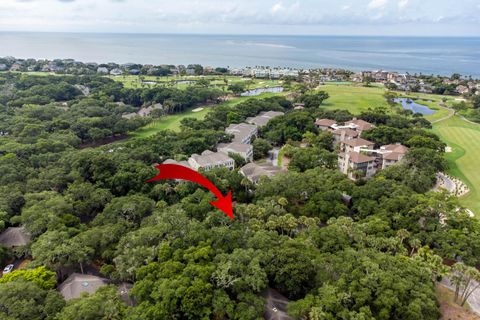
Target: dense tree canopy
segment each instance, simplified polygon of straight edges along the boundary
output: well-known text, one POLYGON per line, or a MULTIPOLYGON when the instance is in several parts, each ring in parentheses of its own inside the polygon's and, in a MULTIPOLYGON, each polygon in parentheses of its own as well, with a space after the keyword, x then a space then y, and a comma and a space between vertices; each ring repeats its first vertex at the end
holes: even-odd
MULTIPOLYGON (((342 123, 353 118, 347 111, 329 111, 321 109, 325 94, 305 91, 299 95, 307 108, 292 111, 292 103, 284 97, 246 100, 233 106, 218 105, 202 120, 186 118, 177 132, 164 131, 145 139, 131 139, 93 148, 85 148, 84 143, 126 133, 148 122, 142 119, 123 119, 121 114, 138 111, 141 106, 160 103, 169 107, 166 113, 178 112, 199 103, 216 99, 220 93, 204 81, 183 90, 166 87, 129 89, 107 78, 92 76, 35 77, 21 74, 2 74, 0 106, 0 228, 22 225, 32 234, 31 244, 22 250, 33 259, 26 270, 13 272, 0 280, 0 318, 9 319, 262 319, 264 311, 266 290, 275 289, 290 300, 288 313, 300 319, 438 319, 439 310, 434 292, 436 277, 443 275, 441 259, 462 261, 471 267, 480 264, 480 224, 468 215, 455 198, 445 193, 431 191, 437 172, 445 169, 444 145, 434 133, 425 130, 429 124, 416 115, 373 109, 358 116, 377 125, 361 135, 379 145, 401 142, 410 148, 402 162, 380 172, 370 179, 353 182, 338 170, 333 135, 317 131, 314 125, 315 118, 330 118, 342 123), (289 159, 288 170, 271 177, 262 177, 256 186, 236 170, 216 169, 204 173, 225 195, 230 189, 233 193, 235 221, 231 221, 209 203, 215 198, 210 192, 193 183, 170 181, 144 183, 157 173, 152 165, 168 159, 185 160, 194 153, 215 149, 216 144, 233 139, 223 131, 229 125, 270 110, 285 112, 260 129, 260 137, 253 142, 255 159, 262 159, 274 145, 282 148, 289 159), (71 272, 87 272, 92 269, 114 282, 92 294, 66 303, 53 288, 71 272), (134 285, 129 295, 137 304, 128 307, 119 296, 115 285, 124 280, 134 285), (89 86, 91 94, 84 97, 77 85, 89 86)), ((19 252, 0 247, 0 256, 5 262, 19 252)))

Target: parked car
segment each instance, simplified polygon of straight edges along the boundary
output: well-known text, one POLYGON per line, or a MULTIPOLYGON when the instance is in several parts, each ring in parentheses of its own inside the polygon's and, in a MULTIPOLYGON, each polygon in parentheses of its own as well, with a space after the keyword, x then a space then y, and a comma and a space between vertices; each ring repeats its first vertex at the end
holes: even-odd
POLYGON ((10 264, 8 265, 4 268, 3 273, 4 275, 9 273, 13 270, 14 266, 13 264, 10 264))

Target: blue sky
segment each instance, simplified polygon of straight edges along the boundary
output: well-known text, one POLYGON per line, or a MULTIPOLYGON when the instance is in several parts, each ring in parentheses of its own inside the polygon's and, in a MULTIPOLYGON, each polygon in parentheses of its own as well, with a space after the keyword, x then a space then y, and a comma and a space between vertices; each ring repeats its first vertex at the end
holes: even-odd
POLYGON ((345 35, 480 36, 480 0, 293 0, 89 0, 0 0, 0 31, 52 31, 75 32, 182 33, 257 34, 302 34, 345 35))

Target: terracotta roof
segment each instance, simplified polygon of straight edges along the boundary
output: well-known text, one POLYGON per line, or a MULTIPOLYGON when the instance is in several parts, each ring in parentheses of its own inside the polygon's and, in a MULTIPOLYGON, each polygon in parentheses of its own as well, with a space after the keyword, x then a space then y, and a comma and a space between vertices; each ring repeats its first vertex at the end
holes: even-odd
POLYGON ((408 149, 409 148, 405 146, 400 144, 389 144, 391 145, 386 145, 381 147, 381 149, 386 150, 392 151, 392 152, 404 154, 407 153, 408 149))
POLYGON ((403 157, 404 153, 392 152, 391 153, 385 154, 383 157, 384 160, 391 160, 398 161, 403 157))
POLYGON ((343 131, 344 133, 345 131, 345 136, 348 137, 358 137, 358 132, 354 130, 350 129, 336 129, 338 130, 334 130, 332 133, 335 135, 341 136, 343 131))
POLYGON ((320 126, 321 126, 329 127, 337 123, 335 120, 327 119, 318 119, 315 121, 315 125, 320 126))
POLYGON ((376 158, 372 157, 356 152, 351 152, 347 153, 341 153, 340 152, 339 157, 344 158, 346 158, 347 154, 349 157, 349 161, 355 163, 364 163, 374 161, 375 159, 376 158))
POLYGON ((367 146, 374 145, 374 143, 364 139, 360 138, 356 138, 356 139, 347 140, 343 142, 345 144, 354 147, 367 146))
POLYGON ((354 119, 346 123, 346 125, 351 124, 352 124, 356 125, 358 130, 361 131, 365 131, 370 129, 375 126, 374 125, 370 123, 360 119, 354 119))

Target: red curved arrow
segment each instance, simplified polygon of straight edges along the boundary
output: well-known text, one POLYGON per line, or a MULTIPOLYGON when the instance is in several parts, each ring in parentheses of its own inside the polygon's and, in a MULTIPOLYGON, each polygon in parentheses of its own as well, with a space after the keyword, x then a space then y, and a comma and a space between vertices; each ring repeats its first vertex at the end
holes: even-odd
POLYGON ((161 164, 161 165, 154 166, 161 172, 156 176, 146 182, 150 182, 167 179, 178 179, 191 181, 199 184, 203 186, 212 192, 216 196, 218 200, 209 203, 225 213, 232 220, 234 220, 232 204, 231 191, 224 197, 215 185, 211 182, 205 177, 199 173, 189 168, 180 165, 172 164, 161 164))

